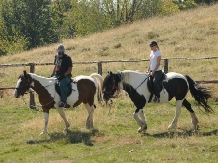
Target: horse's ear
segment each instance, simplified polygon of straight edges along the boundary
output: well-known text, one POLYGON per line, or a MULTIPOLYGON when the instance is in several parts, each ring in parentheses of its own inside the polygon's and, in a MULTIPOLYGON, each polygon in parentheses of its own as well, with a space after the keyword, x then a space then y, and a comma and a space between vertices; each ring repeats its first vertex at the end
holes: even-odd
POLYGON ((27 74, 26 70, 23 70, 23 71, 24 76, 28 75, 27 74))
POLYGON ((109 75, 113 75, 113 74, 110 70, 108 73, 109 75))

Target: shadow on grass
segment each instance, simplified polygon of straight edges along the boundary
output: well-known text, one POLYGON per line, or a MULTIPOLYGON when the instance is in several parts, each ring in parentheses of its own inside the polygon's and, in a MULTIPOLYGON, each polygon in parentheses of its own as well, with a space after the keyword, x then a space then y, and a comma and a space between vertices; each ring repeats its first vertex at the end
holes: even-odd
POLYGON ((184 138, 192 136, 207 136, 218 135, 218 129, 216 129, 208 132, 204 132, 189 130, 177 131, 172 131, 160 133, 154 134, 145 133, 144 135, 146 136, 150 136, 156 138, 169 138, 184 137, 184 138))
POLYGON ((93 146, 93 141, 92 143, 91 137, 97 135, 99 131, 97 129, 93 129, 93 130, 85 132, 78 131, 80 130, 74 131, 68 130, 67 133, 61 133, 57 132, 50 134, 49 135, 50 138, 49 139, 35 140, 29 140, 25 143, 30 144, 38 144, 42 143, 57 142, 64 144, 72 143, 71 144, 83 143, 88 146, 93 146))

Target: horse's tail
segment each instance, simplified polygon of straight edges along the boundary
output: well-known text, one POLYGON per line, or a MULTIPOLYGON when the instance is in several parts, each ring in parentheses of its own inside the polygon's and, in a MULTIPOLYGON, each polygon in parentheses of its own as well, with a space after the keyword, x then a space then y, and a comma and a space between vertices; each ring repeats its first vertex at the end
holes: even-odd
POLYGON ((198 103, 199 104, 204 108, 206 112, 213 112, 213 110, 208 104, 208 98, 211 98, 211 94, 206 88, 201 86, 198 84, 187 75, 185 75, 186 78, 189 84, 189 87, 191 94, 198 103))
POLYGON ((103 78, 100 74, 96 73, 93 73, 89 76, 91 77, 97 82, 98 86, 97 90, 98 94, 97 92, 98 96, 98 101, 99 103, 103 101, 103 95, 102 91, 103 83, 103 78))

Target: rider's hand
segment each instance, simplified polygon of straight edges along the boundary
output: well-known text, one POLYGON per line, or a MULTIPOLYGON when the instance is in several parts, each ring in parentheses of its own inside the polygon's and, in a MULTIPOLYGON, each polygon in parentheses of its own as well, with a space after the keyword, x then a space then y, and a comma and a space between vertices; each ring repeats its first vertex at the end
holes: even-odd
POLYGON ((65 78, 65 75, 62 75, 58 77, 57 80, 60 81, 65 78))

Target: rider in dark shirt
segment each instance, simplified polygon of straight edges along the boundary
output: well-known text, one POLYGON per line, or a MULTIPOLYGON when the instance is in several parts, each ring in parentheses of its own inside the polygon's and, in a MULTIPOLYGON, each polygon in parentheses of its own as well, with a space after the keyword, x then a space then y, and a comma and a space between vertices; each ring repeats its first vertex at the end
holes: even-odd
POLYGON ((60 108, 63 108, 67 106, 67 96, 68 88, 67 86, 70 82, 72 75, 72 73, 71 75, 73 65, 72 64, 72 60, 70 56, 66 54, 65 53, 65 49, 64 45, 60 44, 59 46, 58 44, 57 50, 58 54, 55 56, 54 65, 55 65, 53 71, 53 72, 51 76, 57 78, 59 82, 60 89, 61 95, 61 102, 59 105, 60 108))

